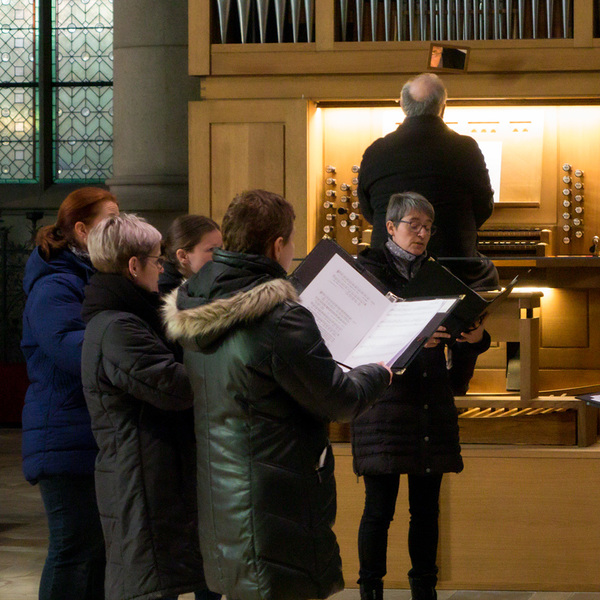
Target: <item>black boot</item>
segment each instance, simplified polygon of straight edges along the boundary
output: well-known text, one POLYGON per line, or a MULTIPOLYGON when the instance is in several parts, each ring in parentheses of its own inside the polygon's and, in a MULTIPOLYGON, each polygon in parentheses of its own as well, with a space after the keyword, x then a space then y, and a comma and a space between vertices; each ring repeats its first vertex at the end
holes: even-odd
POLYGON ((411 590, 411 600, 437 600, 437 594, 436 589, 437 577, 434 575, 431 576, 419 577, 409 577, 409 582, 411 590))
POLYGON ((383 600, 383 584, 382 580, 371 580, 373 581, 360 582, 360 596, 361 600, 383 600))

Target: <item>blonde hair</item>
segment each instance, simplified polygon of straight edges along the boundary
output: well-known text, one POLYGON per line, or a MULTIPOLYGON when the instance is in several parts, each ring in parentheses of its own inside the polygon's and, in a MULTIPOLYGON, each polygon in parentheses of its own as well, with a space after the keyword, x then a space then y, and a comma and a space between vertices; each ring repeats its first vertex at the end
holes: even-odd
POLYGON ((108 217, 93 227, 88 236, 87 243, 89 255, 93 265, 98 271, 106 273, 126 273, 130 258, 136 256, 144 265, 147 258, 161 241, 162 237, 159 231, 151 225, 144 219, 133 214, 120 214, 122 215, 108 217))

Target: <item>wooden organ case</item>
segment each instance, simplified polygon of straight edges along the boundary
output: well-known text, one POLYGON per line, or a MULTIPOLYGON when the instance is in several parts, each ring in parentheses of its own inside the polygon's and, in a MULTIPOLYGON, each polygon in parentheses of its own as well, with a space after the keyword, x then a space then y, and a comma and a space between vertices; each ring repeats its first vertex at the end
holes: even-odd
MULTIPOLYGON (((362 152, 372 141, 396 127, 403 117, 397 102, 403 82, 428 68, 428 52, 433 41, 470 48, 467 72, 440 71, 449 93, 446 124, 488 146, 495 168, 497 198, 494 214, 480 233, 480 250, 494 259, 503 282, 527 270, 527 289, 517 293, 502 318, 489 323, 494 345, 479 360, 469 395, 459 400, 463 440, 486 443, 464 446, 465 473, 444 480, 442 496, 439 588, 598 591, 597 558, 600 554, 600 514, 596 509, 600 475, 596 412, 573 398, 575 390, 600 388, 600 265, 595 238, 600 235, 600 93, 600 17, 598 4, 585 0, 521 3, 466 0, 460 3, 406 0, 348 2, 335 0, 189 0, 189 74, 201 78, 201 100, 189 104, 190 211, 220 220, 229 202, 239 190, 260 187, 283 194, 295 206, 298 261, 326 234, 354 254, 369 241, 369 226, 361 216, 354 196, 362 152), (520 371, 507 382, 507 368, 517 357, 520 371), (515 339, 521 356, 512 353, 515 339)), ((335 445, 339 511, 336 530, 342 551, 346 583, 353 587, 357 577, 356 532, 362 508, 362 483, 355 480, 348 444, 335 445)), ((407 587, 406 523, 397 518, 391 527, 387 587, 407 587)), ((399 502, 407 496, 403 482, 399 502)))

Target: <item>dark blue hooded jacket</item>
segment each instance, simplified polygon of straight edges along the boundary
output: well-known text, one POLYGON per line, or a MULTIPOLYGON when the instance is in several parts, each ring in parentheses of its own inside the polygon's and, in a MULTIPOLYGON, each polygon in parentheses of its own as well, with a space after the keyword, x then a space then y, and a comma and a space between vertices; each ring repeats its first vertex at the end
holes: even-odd
POLYGON ((30 385, 26 395, 22 418, 23 428, 23 471, 27 480, 34 484, 42 477, 62 474, 93 475, 97 447, 91 431, 90 419, 83 393, 81 379, 81 354, 85 325, 81 316, 84 288, 94 271, 92 266, 67 249, 48 261, 44 260, 36 247, 25 267, 24 286, 27 300, 23 316, 23 334, 21 346, 26 359, 30 385))

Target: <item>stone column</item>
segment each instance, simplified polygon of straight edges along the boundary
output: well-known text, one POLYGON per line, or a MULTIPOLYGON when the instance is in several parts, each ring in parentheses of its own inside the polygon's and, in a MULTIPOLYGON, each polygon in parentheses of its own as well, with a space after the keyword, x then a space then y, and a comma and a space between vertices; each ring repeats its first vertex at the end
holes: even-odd
POLYGON ((119 200, 122 210, 134 211, 142 214, 163 231, 174 216, 188 211, 188 107, 188 101, 198 99, 200 94, 200 80, 188 76, 187 0, 114 0, 114 149, 113 178, 106 182, 119 200))

